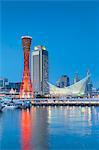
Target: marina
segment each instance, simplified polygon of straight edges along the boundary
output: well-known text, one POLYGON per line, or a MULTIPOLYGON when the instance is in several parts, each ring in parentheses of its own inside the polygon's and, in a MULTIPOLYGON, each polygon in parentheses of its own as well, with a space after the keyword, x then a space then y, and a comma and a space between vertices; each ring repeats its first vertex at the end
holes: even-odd
POLYGON ((0 102, 0 111, 2 111, 4 107, 7 109, 25 109, 29 108, 29 109, 33 106, 47 106, 45 107, 50 106, 90 106, 88 107, 93 106, 99 106, 99 99, 97 98, 93 99, 89 98, 91 99, 83 99, 79 98, 77 99, 73 98, 69 99, 64 98, 66 99, 59 98, 61 99, 55 98, 48 98, 50 99, 46 98, 48 99, 43 98, 29 99, 19 99, 3 98, 0 102))
POLYGON ((99 63, 99 3, 93 0, 61 0, 30 0, 19 0, 15 1, 11 0, 0 0, 1 16, 1 26, 0 59, 0 150, 99 150, 99 71, 98 69, 99 63))

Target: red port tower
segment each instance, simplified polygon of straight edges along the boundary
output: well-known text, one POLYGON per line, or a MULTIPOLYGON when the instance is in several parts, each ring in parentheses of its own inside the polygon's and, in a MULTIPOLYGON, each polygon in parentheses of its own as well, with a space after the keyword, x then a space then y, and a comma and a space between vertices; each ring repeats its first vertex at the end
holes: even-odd
POLYGON ((32 37, 28 36, 23 36, 21 37, 22 41, 22 45, 24 54, 24 67, 22 81, 20 88, 20 98, 25 98, 23 99, 32 98, 34 97, 34 93, 31 80, 30 73, 29 59, 30 55, 30 47, 32 39, 32 37))

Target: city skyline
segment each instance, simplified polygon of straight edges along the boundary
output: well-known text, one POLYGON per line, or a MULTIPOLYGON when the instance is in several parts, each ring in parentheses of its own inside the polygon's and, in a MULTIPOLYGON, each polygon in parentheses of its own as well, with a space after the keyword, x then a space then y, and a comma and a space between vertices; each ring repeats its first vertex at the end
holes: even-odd
POLYGON ((99 44, 99 30, 98 28, 99 22, 98 18, 99 14, 99 2, 72 2, 74 3, 66 2, 36 2, 24 2, 24 6, 22 2, 2 2, 2 16, 1 47, 0 51, 1 57, 1 63, 0 61, 1 67, 0 76, 7 77, 11 81, 21 81, 23 68, 23 53, 21 40, 21 36, 27 34, 32 36, 33 40, 31 48, 31 54, 34 46, 38 45, 42 45, 46 46, 49 53, 49 82, 55 83, 58 78, 63 74, 67 74, 72 80, 76 71, 78 71, 80 79, 86 75, 87 69, 90 69, 94 86, 99 87, 99 76, 98 72, 99 58, 98 54, 99 44))

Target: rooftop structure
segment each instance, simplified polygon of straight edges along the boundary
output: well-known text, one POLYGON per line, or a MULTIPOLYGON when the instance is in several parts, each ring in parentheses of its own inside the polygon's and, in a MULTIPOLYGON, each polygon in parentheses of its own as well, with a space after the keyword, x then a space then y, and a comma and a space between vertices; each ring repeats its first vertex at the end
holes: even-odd
POLYGON ((28 36, 22 36, 21 39, 25 38, 28 39, 26 38, 32 39, 32 37, 27 35, 28 36))

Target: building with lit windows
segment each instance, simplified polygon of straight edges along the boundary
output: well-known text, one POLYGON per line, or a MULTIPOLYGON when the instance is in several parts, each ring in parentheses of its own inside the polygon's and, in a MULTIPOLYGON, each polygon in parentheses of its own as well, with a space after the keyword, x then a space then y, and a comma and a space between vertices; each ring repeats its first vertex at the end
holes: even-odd
MULTIPOLYGON (((90 76, 86 86, 86 92, 89 97, 91 97, 93 95, 92 92, 93 94, 92 90, 93 86, 90 76)), ((90 73, 89 69, 88 68, 87 75, 91 74, 90 73)))
POLYGON ((39 45, 39 46, 34 47, 34 49, 32 53, 32 59, 31 68, 32 66, 31 70, 32 76, 31 74, 32 78, 32 81, 34 89, 35 94, 39 94, 41 95, 48 94, 48 52, 44 46, 39 45))
POLYGON ((6 89, 6 87, 9 83, 7 78, 0 78, 0 89, 6 89))

